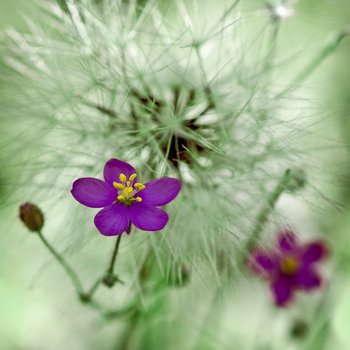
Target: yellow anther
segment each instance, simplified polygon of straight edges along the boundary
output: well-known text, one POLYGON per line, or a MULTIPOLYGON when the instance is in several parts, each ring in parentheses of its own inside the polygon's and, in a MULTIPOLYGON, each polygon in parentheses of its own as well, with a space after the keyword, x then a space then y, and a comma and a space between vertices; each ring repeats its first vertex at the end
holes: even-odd
POLYGON ((121 201, 125 201, 125 197, 122 195, 120 195, 116 198, 121 201))
POLYGON ((117 189, 123 190, 124 188, 125 187, 121 184, 116 182, 113 182, 113 186, 117 189))
POLYGON ((134 183, 134 187, 138 188, 140 191, 144 189, 146 186, 140 183, 136 183, 135 185, 134 183))
POLYGON ((133 181, 137 176, 137 174, 132 174, 129 179, 131 181, 133 181))
POLYGON ((142 200, 142 198, 140 197, 136 197, 136 200, 139 202, 143 201, 142 200))
POLYGON ((128 187, 127 189, 128 193, 129 193, 133 192, 133 188, 132 187, 128 187))
POLYGON ((130 181, 127 181, 127 187, 130 187, 130 181))
POLYGON ((126 176, 124 174, 120 174, 119 179, 123 182, 125 183, 127 180, 126 176))

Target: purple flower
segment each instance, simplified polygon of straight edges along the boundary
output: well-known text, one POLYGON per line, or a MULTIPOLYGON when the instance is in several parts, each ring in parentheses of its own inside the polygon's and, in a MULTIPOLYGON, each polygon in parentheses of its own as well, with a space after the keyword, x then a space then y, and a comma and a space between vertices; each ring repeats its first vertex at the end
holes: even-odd
POLYGON ((283 307, 288 306, 293 300, 295 291, 299 290, 310 291, 321 286, 322 282, 322 278, 317 272, 315 264, 327 256, 327 249, 324 243, 320 241, 315 241, 305 244, 300 244, 292 231, 284 230, 277 235, 276 249, 266 250, 257 247, 249 256, 249 265, 257 275, 269 281, 274 303, 278 306, 283 307))
POLYGON ((104 168, 104 177, 105 181, 93 178, 80 178, 74 182, 71 192, 74 198, 80 203, 91 208, 104 208, 95 215, 94 222, 98 230, 105 236, 113 236, 118 235, 124 232, 128 229, 130 222, 139 229, 149 231, 156 231, 164 228, 168 220, 168 216, 166 212, 156 207, 165 205, 175 199, 181 188, 181 184, 179 180, 172 178, 162 178, 151 181, 144 184, 137 182, 137 175, 135 169, 128 163, 115 159, 110 159, 106 164, 104 168))

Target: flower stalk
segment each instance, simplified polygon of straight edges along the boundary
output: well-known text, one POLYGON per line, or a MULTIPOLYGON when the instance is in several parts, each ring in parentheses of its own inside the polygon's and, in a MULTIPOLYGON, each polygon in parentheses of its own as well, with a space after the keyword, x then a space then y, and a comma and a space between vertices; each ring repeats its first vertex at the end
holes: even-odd
POLYGON ((114 286, 114 285, 119 279, 114 273, 114 269, 117 256, 119 249, 119 248, 122 235, 123 234, 118 235, 115 246, 110 263, 110 264, 105 276, 103 277, 102 281, 106 286, 110 287, 110 288, 114 286))
POLYGON ((66 261, 51 245, 46 239, 43 235, 41 231, 37 232, 41 240, 48 249, 67 273, 70 278, 72 281, 79 296, 84 295, 84 291, 81 283, 80 280, 77 275, 73 269, 66 261))
POLYGON ((255 226, 249 239, 246 245, 246 251, 250 251, 253 247, 258 239, 264 225, 268 218, 269 214, 273 211, 276 204, 282 193, 287 189, 288 185, 291 180, 291 176, 290 175, 291 169, 287 169, 276 187, 273 192, 269 195, 265 205, 261 210, 257 217, 255 226))

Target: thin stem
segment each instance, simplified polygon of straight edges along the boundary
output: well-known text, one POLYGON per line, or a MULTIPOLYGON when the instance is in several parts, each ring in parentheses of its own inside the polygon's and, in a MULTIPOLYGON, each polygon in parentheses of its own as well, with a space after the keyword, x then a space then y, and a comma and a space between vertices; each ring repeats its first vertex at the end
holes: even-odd
POLYGON ((306 80, 321 63, 338 47, 341 41, 345 38, 350 35, 350 28, 346 28, 346 29, 337 34, 329 44, 310 62, 294 80, 290 83, 288 87, 276 96, 275 99, 283 95, 287 92, 294 88, 299 87, 302 82, 306 80))
MULTIPOLYGON (((50 244, 45 238, 42 234, 42 231, 37 231, 38 235, 44 244, 48 249, 54 256, 59 263, 65 270, 71 279, 76 289, 78 295, 82 303, 91 307, 99 311, 102 316, 109 315, 100 304, 92 300, 93 295, 102 281, 100 277, 91 288, 88 293, 84 293, 82 285, 77 275, 73 269, 65 260, 50 244)), ((116 257, 119 245, 121 235, 119 235, 116 246, 113 256, 110 268, 109 267, 108 273, 113 273, 113 267, 116 257)), ((116 314, 119 312, 113 312, 116 314)), ((124 312, 120 312, 121 314, 124 312)))
POLYGON ((97 290, 102 281, 102 278, 99 278, 92 286, 88 292, 86 296, 87 296, 88 299, 91 299, 97 290))
POLYGON ((291 84, 291 87, 298 85, 304 81, 323 61, 323 60, 337 48, 342 40, 346 37, 350 35, 350 28, 346 28, 348 29, 342 31, 335 36, 332 40, 306 67, 294 80, 291 84))
POLYGON ((42 231, 38 231, 38 234, 40 238, 44 244, 55 257, 59 263, 65 270, 71 279, 76 289, 78 294, 80 295, 84 294, 83 288, 81 283, 77 275, 70 265, 66 262, 62 256, 52 247, 44 237, 41 232, 42 231))
POLYGON ((251 249, 255 243, 256 240, 259 236, 264 224, 267 220, 269 215, 274 208, 276 203, 280 196, 285 190, 287 186, 291 179, 290 173, 290 169, 287 169, 282 177, 280 181, 272 193, 268 197, 267 201, 265 205, 261 210, 256 220, 256 224, 251 236, 247 244, 247 250, 251 249))
POLYGON ((116 259, 118 252, 119 247, 122 235, 123 234, 119 234, 117 239, 115 247, 110 264, 109 269, 108 267, 107 273, 108 275, 112 275, 114 272, 114 267, 116 259))

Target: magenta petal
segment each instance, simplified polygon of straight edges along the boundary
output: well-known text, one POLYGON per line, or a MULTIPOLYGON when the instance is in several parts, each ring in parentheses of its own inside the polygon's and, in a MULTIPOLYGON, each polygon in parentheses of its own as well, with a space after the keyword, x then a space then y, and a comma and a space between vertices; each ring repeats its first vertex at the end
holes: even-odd
POLYGON ((154 206, 162 206, 167 204, 176 198, 181 188, 181 184, 180 181, 174 178, 161 178, 145 183, 146 188, 136 195, 142 198, 142 204, 154 206))
POLYGON ((277 271, 278 267, 278 263, 277 262, 274 258, 271 253, 269 255, 269 253, 258 248, 254 251, 251 254, 249 258, 250 265, 257 275, 266 278, 272 277, 277 271))
MULTIPOLYGON (((136 170, 129 164, 125 162, 121 161, 117 159, 111 159, 105 164, 104 171, 104 177, 105 181, 111 184, 113 184, 113 182, 117 182, 120 183, 120 179, 119 178, 120 174, 124 174, 127 178, 128 179, 132 174, 136 174, 136 170)), ((136 183, 137 182, 137 178, 136 177, 132 183, 136 183)))
POLYGON ((118 235, 126 231, 128 227, 130 219, 129 220, 128 210, 127 206, 123 203, 115 203, 108 206, 97 213, 94 220, 95 225, 102 235, 109 236, 113 236, 118 235))
POLYGON ((278 232, 277 239, 277 244, 282 251, 289 251, 294 249, 298 247, 299 245, 296 236, 292 231, 286 230, 279 233, 278 232))
POLYGON ((319 260, 327 255, 327 249, 324 243, 320 242, 313 242, 304 246, 303 253, 301 256, 301 258, 304 263, 305 264, 309 264, 318 260, 319 260))
POLYGON ((316 288, 321 286, 322 280, 320 276, 318 276, 316 272, 311 269, 306 268, 302 269, 301 269, 295 277, 295 282, 298 287, 300 287, 304 289, 311 289, 316 288))
POLYGON ((284 278, 281 278, 276 281, 270 286, 272 292, 274 303, 278 306, 287 306, 287 304, 291 301, 293 297, 292 290, 292 286, 289 280, 284 278))
POLYGON ((156 231, 160 230, 164 228, 168 220, 168 216, 166 212, 160 209, 155 207, 147 206, 141 203, 132 203, 129 209, 129 216, 132 223, 138 228, 142 230, 149 231, 156 231))
POLYGON ((95 208, 99 208, 104 207, 111 204, 117 199, 118 193, 116 189, 103 181, 98 179, 92 178, 81 178, 74 181, 73 186, 71 192, 74 198, 80 203, 88 207, 95 208))

